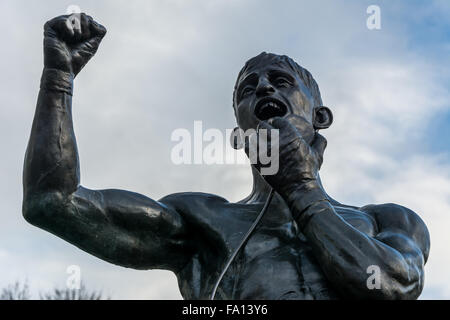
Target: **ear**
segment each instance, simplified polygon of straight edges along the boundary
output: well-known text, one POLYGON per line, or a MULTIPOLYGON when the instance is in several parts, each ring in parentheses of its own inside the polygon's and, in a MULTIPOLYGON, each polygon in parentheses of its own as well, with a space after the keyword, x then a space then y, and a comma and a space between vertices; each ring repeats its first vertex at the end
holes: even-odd
POLYGON ((313 118, 313 123, 314 129, 318 130, 320 129, 324 129, 329 128, 333 121, 333 115, 331 111, 328 107, 322 106, 321 106, 314 109, 313 118))
POLYGON ((244 146, 243 140, 242 137, 242 129, 238 128, 240 127, 235 127, 232 132, 230 136, 230 142, 232 147, 236 150, 242 149, 244 146))

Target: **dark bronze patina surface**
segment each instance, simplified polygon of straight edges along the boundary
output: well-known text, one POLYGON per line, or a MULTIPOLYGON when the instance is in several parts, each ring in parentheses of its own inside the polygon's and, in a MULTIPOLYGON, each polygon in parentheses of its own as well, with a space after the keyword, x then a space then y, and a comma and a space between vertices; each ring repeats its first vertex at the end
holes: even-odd
POLYGON ((240 202, 232 203, 216 195, 201 193, 182 193, 169 195, 157 201, 133 192, 118 190, 91 190, 80 185, 79 162, 72 120, 72 81, 97 50, 107 30, 87 15, 81 14, 81 24, 75 23, 76 16, 60 16, 46 23, 44 42, 44 68, 34 121, 25 159, 23 213, 27 221, 60 237, 83 250, 111 263, 135 269, 164 269, 173 271, 177 276, 181 293, 185 299, 208 299, 224 265, 260 212, 271 189, 276 191, 265 215, 243 249, 238 254, 221 282, 216 295, 216 299, 416 299, 423 289, 424 265, 428 256, 430 243, 427 229, 420 217, 407 208, 394 204, 369 205, 357 207, 340 204, 325 192, 318 175, 327 141, 316 131, 329 127, 333 121, 331 111, 322 105, 319 89, 311 74, 288 57, 263 53, 249 60, 239 74, 233 100, 238 126, 244 130, 252 128, 279 128, 280 163, 278 173, 262 177, 257 166, 252 167, 254 182, 252 193, 240 202), (368 266, 379 266, 380 288, 368 288, 368 266))

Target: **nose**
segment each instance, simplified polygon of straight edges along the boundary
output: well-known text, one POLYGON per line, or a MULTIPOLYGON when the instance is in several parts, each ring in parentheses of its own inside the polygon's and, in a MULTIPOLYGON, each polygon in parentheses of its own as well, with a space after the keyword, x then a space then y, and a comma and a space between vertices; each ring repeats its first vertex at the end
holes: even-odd
POLYGON ((261 79, 258 84, 256 90, 256 96, 259 97, 270 95, 274 93, 275 91, 275 90, 268 80, 264 78, 265 79, 261 79))

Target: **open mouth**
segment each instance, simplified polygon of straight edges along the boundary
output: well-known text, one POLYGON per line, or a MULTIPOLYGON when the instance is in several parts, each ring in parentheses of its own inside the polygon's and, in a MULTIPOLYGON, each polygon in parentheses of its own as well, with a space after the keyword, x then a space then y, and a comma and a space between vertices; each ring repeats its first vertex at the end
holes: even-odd
POLYGON ((256 117, 260 120, 267 120, 274 117, 283 117, 287 112, 287 107, 281 102, 272 98, 268 99, 264 99, 258 102, 255 108, 255 113, 256 117))

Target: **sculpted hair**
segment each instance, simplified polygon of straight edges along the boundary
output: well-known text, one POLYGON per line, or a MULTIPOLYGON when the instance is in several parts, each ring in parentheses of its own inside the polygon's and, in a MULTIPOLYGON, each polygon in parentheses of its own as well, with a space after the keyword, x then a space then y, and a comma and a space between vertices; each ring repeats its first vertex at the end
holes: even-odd
POLYGON ((320 91, 318 85, 309 71, 302 67, 289 57, 285 55, 279 55, 271 53, 262 52, 262 53, 248 60, 240 71, 237 78, 234 88, 233 95, 233 105, 235 108, 236 96, 236 92, 239 81, 241 77, 245 72, 254 68, 260 65, 264 65, 273 64, 282 66, 286 66, 298 75, 303 82, 305 86, 309 89, 313 97, 314 101, 315 107, 322 106, 322 101, 320 91))

